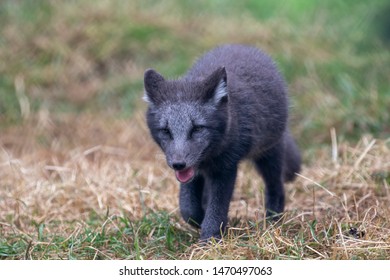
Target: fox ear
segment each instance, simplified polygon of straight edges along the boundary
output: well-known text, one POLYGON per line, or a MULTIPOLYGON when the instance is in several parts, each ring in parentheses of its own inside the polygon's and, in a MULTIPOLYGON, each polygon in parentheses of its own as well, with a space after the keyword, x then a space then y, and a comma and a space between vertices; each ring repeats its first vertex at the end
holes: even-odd
POLYGON ((159 89, 161 87, 161 83, 165 81, 164 77, 156 71, 153 69, 147 69, 144 74, 144 88, 145 90, 143 98, 146 102, 151 103, 156 103, 158 99, 159 89))
POLYGON ((225 67, 221 67, 216 70, 207 78, 205 82, 206 90, 204 97, 205 102, 206 101, 212 101, 215 105, 227 102, 228 100, 227 77, 227 75, 225 67))

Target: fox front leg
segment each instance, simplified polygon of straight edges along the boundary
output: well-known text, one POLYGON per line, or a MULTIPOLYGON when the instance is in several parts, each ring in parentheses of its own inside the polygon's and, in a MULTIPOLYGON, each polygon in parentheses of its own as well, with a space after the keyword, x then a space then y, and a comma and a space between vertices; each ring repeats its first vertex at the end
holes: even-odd
POLYGON ((195 227, 199 228, 204 218, 204 210, 202 206, 202 199, 204 187, 204 179, 202 175, 197 175, 191 182, 187 183, 180 183, 180 194, 179 201, 181 214, 185 222, 186 222, 195 227))
POLYGON ((220 239, 225 230, 228 220, 229 205, 232 197, 237 171, 237 165, 235 168, 225 169, 222 171, 215 172, 206 177, 205 187, 208 195, 204 219, 201 225, 201 233, 200 240, 205 241, 210 240, 210 238, 220 239))

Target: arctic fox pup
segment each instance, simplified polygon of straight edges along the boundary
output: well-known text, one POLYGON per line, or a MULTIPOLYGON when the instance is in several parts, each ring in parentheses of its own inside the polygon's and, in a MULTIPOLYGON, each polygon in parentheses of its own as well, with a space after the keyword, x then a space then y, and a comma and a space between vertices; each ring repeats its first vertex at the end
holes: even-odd
POLYGON ((283 183, 295 179, 295 173, 299 172, 301 163, 300 153, 287 128, 288 112, 287 90, 283 79, 270 57, 257 48, 240 45, 224 45, 214 49, 202 56, 184 76, 177 80, 168 80, 151 68, 145 72, 144 79, 145 94, 144 99, 148 102, 147 123, 153 138, 165 154, 167 163, 175 172, 176 177, 180 184, 180 210, 184 220, 194 226, 201 228, 201 240, 221 237, 228 222, 228 211, 233 192, 239 162, 245 158, 252 160, 265 183, 265 204, 268 217, 276 217, 283 212, 285 199, 283 183))

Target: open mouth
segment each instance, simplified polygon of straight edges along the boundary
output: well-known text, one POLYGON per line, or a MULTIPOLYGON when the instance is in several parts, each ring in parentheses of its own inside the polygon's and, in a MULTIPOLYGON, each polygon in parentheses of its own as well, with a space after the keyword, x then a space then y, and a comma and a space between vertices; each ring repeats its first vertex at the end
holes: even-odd
POLYGON ((195 170, 193 167, 189 167, 182 170, 176 171, 175 170, 176 179, 182 183, 187 183, 191 181, 194 178, 195 174, 195 170))

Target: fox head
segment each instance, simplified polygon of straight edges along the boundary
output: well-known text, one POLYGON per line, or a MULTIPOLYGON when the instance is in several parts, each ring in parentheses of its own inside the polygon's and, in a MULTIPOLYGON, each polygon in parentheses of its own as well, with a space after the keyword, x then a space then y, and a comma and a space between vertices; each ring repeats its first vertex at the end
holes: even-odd
POLYGON ((168 165, 175 170, 176 178, 183 183, 190 182, 194 177, 200 165, 220 146, 227 128, 228 110, 227 106, 229 101, 226 70, 221 66, 206 78, 192 79, 166 80, 162 75, 151 69, 147 70, 144 75, 144 85, 145 91, 144 100, 148 101, 147 123, 153 138, 165 154, 168 165))

